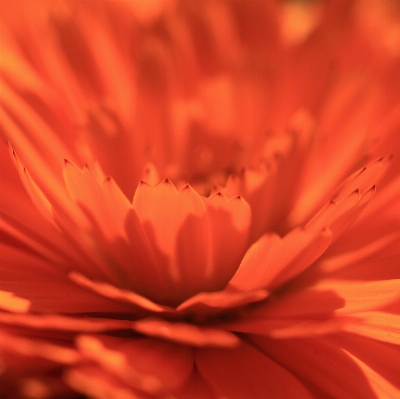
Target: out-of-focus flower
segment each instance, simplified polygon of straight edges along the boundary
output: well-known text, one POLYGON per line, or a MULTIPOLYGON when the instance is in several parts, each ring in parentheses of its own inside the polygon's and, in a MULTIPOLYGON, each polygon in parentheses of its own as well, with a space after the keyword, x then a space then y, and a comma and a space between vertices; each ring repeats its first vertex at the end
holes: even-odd
POLYGON ((399 11, 395 2, 331 1, 156 0, 84 1, 41 0, 34 2, 1 0, 1 90, 0 305, 0 397, 5 398, 176 398, 180 399, 309 398, 395 398, 399 396, 400 290, 399 246, 400 234, 400 100, 399 11))

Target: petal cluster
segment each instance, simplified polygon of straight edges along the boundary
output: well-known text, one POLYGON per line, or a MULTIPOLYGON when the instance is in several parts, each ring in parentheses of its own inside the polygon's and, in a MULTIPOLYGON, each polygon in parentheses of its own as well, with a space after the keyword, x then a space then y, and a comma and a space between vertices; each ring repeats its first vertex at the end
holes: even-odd
POLYGON ((0 46, 0 398, 32 399, 237 399, 338 398, 394 399, 400 396, 399 369, 400 331, 400 84, 400 11, 394 0, 382 2, 346 1, 132 0, 84 2, 77 0, 1 1, 0 46))

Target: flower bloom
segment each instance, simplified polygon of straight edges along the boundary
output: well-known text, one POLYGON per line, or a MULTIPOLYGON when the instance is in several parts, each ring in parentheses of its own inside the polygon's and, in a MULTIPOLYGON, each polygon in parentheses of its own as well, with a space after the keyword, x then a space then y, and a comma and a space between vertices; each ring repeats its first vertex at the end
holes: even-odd
POLYGON ((229 399, 260 398, 395 398, 399 396, 400 292, 400 140, 400 52, 400 13, 394 2, 330 1, 317 2, 217 0, 213 1, 165 0, 78 1, 46 0, 31 2, 2 0, 1 80, 0 315, 0 397, 5 398, 229 399))

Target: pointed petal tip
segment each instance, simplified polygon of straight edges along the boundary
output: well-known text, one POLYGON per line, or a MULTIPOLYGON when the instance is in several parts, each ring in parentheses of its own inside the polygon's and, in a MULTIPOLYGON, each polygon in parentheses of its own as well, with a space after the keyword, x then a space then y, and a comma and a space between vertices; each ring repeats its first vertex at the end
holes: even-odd
POLYGON ((376 186, 375 184, 373 185, 368 189, 364 192, 363 197, 366 193, 371 192, 376 192, 376 186))
POLYGON ((144 180, 140 180, 138 185, 139 187, 141 186, 145 186, 152 187, 151 185, 144 180))
POLYGON ((170 179, 166 178, 160 182, 156 187, 167 187, 174 188, 177 192, 176 187, 172 181, 170 179))
POLYGON ((328 227, 326 226, 322 228, 320 234, 324 237, 328 237, 332 236, 332 230, 328 227))
POLYGON ((357 175, 361 175, 363 173, 367 170, 367 166, 364 166, 359 172, 357 175))
POLYGON ((374 162, 378 163, 383 162, 383 163, 391 161, 394 158, 394 154, 387 154, 389 155, 383 156, 379 158, 374 162))

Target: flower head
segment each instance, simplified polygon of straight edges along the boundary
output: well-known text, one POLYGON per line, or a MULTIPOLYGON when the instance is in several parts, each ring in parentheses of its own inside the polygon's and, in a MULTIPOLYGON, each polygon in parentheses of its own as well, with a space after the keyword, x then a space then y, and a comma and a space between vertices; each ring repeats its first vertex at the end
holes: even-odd
POLYGON ((400 393, 398 377, 400 282, 399 266, 400 196, 399 158, 400 100, 396 77, 399 71, 398 30, 399 11, 394 3, 370 4, 360 1, 323 1, 319 2, 217 0, 213 1, 169 0, 74 1, 42 0, 36 3, 2 0, 1 87, 2 117, 0 227, 0 396, 6 398, 151 398, 155 399, 334 398, 396 398, 400 393))

